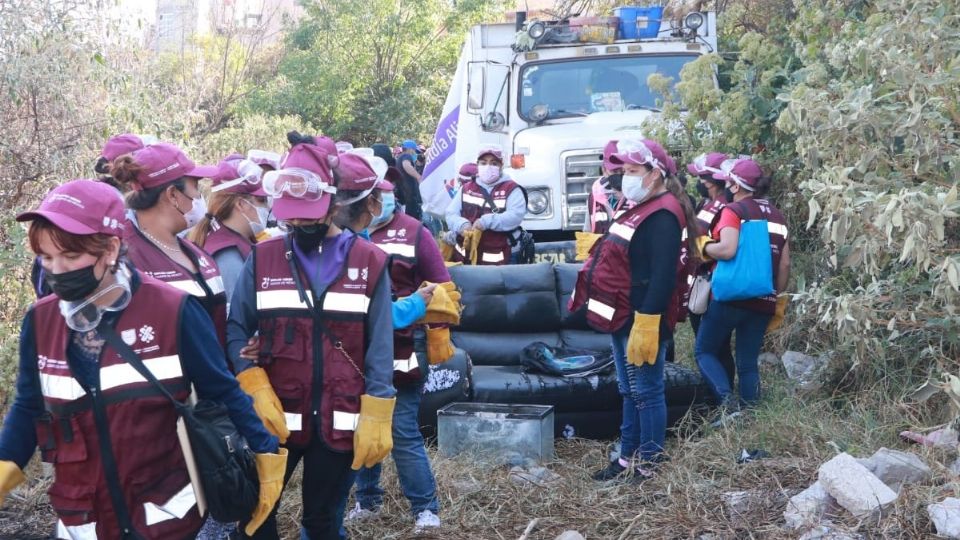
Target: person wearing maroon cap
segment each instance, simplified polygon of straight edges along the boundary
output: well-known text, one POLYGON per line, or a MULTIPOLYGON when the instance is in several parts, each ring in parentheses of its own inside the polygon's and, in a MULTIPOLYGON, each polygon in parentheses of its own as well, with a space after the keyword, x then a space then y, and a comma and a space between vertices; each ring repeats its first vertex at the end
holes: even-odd
POLYGON ((188 239, 214 258, 223 279, 228 305, 232 295, 233 287, 245 261, 257 239, 269 237, 265 232, 270 212, 267 195, 262 188, 262 169, 258 164, 235 153, 220 163, 216 174, 211 177, 212 185, 208 213, 188 234, 188 239))
MULTIPOLYGON (((394 447, 392 454, 397 467, 401 490, 410 503, 416 531, 440 526, 436 484, 418 424, 419 407, 428 366, 445 362, 453 352, 448 325, 415 324, 425 315, 437 283, 453 284, 436 242, 425 225, 405 214, 396 212, 393 197, 394 184, 371 172, 380 168, 396 179, 395 169, 386 167, 386 163, 376 156, 365 158, 374 166, 370 170, 358 162, 345 165, 346 157, 341 155, 340 179, 336 198, 339 209, 338 219, 342 225, 363 235, 369 227, 368 239, 390 256, 390 272, 393 296, 399 299, 393 303, 394 345, 394 363, 393 382, 397 392, 392 428, 394 447)), ((384 492, 380 486, 381 466, 361 469, 357 476, 356 507, 346 519, 360 519, 377 513, 382 505, 384 492)))
MULTIPOLYGON (((720 172, 721 164, 729 158, 727 154, 715 152, 698 155, 687 167, 687 172, 697 178, 696 191, 702 197, 695 209, 696 219, 700 234, 709 234, 711 224, 722 209, 729 201, 725 189, 725 182, 713 178, 714 173, 720 172)), ((736 369, 729 337, 722 346, 718 357, 732 386, 735 379, 736 369)), ((709 280, 715 264, 711 261, 706 261, 696 269, 696 275, 709 280)), ((689 320, 695 337, 698 333, 703 312, 695 313, 691 310, 689 314, 689 320)))
POLYGON ((603 175, 594 182, 588 197, 587 210, 588 214, 584 224, 584 231, 602 235, 606 233, 611 221, 623 213, 632 204, 621 192, 622 167, 611 162, 611 157, 616 151, 617 140, 611 140, 604 147, 603 152, 602 169, 603 175))
POLYGON ((698 239, 704 257, 716 260, 730 260, 736 256, 740 239, 741 224, 748 220, 765 221, 768 227, 775 293, 764 297, 733 301, 712 300, 702 318, 695 345, 695 357, 701 372, 723 405, 722 415, 737 413, 741 405, 753 405, 760 399, 760 385, 758 358, 766 330, 777 328, 782 321, 788 296, 782 294, 788 285, 790 265, 790 253, 786 220, 781 212, 769 200, 755 197, 756 193, 766 191, 769 181, 758 164, 749 157, 725 160, 714 174, 714 178, 726 182, 727 189, 733 194, 733 200, 725 206, 711 224, 710 236, 703 236, 698 239), (735 332, 736 370, 739 381, 739 401, 733 394, 732 387, 719 359, 724 340, 735 332))
POLYGON ((181 233, 194 226, 207 214, 207 208, 198 186, 198 179, 215 175, 218 171, 216 166, 197 166, 177 146, 167 143, 157 143, 132 153, 121 156, 111 164, 110 173, 127 190, 131 191, 126 200, 131 211, 126 226, 126 238, 131 262, 140 270, 198 298, 207 310, 217 327, 221 345, 225 344, 226 316, 226 296, 223 281, 218 268, 212 258, 191 242, 181 237, 181 233))
POLYGON ((449 230, 444 235, 442 240, 455 248, 458 262, 473 263, 464 247, 464 234, 468 231, 480 231, 476 265, 493 265, 514 264, 520 262, 524 233, 521 224, 526 213, 526 195, 522 187, 503 172, 503 153, 500 147, 493 145, 480 147, 477 156, 478 175, 475 181, 465 182, 460 189, 459 196, 455 195, 444 212, 449 230))
MULTIPOLYGON (((75 180, 52 189, 37 209, 18 215, 17 220, 30 222, 28 236, 32 250, 40 257, 54 294, 36 302, 25 316, 22 327, 16 397, 0 432, 0 500, 24 478, 22 471, 39 445, 43 460, 54 465, 54 481, 48 492, 57 518, 57 538, 194 538, 203 523, 176 431, 177 409, 119 355, 117 342, 130 347, 176 399, 185 402, 194 388, 198 397, 224 403, 236 427, 256 454, 258 465, 280 458, 277 439, 267 432, 227 367, 210 318, 194 298, 140 272, 124 256, 124 205, 113 188, 97 181, 75 180), (156 508, 176 508, 176 512, 150 512, 156 508)), ((262 496, 270 490, 262 483, 262 496)))
POLYGON ((683 239, 695 231, 693 212, 676 176, 676 166, 659 143, 649 140, 619 141, 610 163, 623 168, 622 192, 636 205, 612 222, 607 234, 597 242, 580 272, 569 306, 572 311, 584 309, 588 323, 596 330, 611 334, 619 390, 622 397, 621 456, 593 475, 595 480, 604 481, 630 476, 640 481, 653 476, 657 464, 663 460, 666 424, 666 410, 664 394, 664 364, 671 348, 673 328, 682 311, 681 300, 687 281, 687 246, 683 239))
MULTIPOLYGON (((391 425, 396 393, 392 385, 393 343, 390 282, 386 255, 372 244, 333 223, 332 199, 338 191, 334 181, 350 177, 352 160, 363 160, 353 154, 333 155, 319 145, 298 141, 290 150, 278 169, 263 176, 263 190, 273 198, 273 211, 288 233, 256 244, 236 283, 231 302, 228 333, 228 355, 236 367, 241 387, 253 397, 256 410, 268 428, 279 436, 290 453, 285 479, 289 479, 300 460, 304 462, 302 536, 315 539, 338 538, 354 470, 380 462, 392 449, 391 425), (257 364, 245 358, 241 352, 255 334, 260 337, 257 364)), ((253 538, 278 538, 275 510, 253 538)))

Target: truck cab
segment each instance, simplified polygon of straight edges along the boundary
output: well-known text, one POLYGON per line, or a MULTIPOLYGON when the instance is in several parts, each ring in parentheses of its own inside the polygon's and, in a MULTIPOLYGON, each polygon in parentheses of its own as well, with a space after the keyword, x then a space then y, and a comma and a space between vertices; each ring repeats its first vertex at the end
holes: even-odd
POLYGON ((602 148, 611 139, 643 138, 642 125, 647 118, 658 113, 657 95, 648 88, 647 78, 656 72, 679 82, 679 72, 686 63, 716 50, 716 18, 714 12, 688 14, 685 23, 694 15, 697 28, 671 28, 665 20, 657 38, 622 40, 604 43, 535 44, 531 50, 517 50, 516 44, 523 41, 523 32, 540 33, 544 29, 528 24, 518 31, 517 24, 483 24, 472 27, 462 53, 457 73, 466 80, 450 88, 460 91, 455 164, 473 161, 476 149, 483 144, 498 144, 505 153, 505 172, 526 189, 529 209, 522 227, 534 233, 538 241, 567 239, 584 227, 587 211, 587 199, 593 182, 601 176, 602 148))

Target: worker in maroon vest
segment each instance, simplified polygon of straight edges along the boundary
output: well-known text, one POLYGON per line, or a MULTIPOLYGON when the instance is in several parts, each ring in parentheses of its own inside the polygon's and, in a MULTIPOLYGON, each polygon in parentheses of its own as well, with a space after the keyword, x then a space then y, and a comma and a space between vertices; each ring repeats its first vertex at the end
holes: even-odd
POLYGON ((456 248, 458 262, 467 262, 469 254, 465 252, 463 244, 463 233, 470 229, 481 231, 476 265, 500 265, 518 262, 520 249, 521 224, 526 213, 526 199, 521 187, 503 172, 503 152, 498 146, 485 146, 478 151, 477 165, 478 169, 476 181, 464 182, 459 195, 454 197, 445 212, 448 229, 442 240, 456 248))
POLYGON ((58 517, 55 538, 194 538, 203 524, 176 431, 178 414, 170 400, 129 366, 117 350, 107 344, 102 330, 108 324, 141 358, 143 363, 178 401, 187 401, 192 384, 198 398, 220 401, 228 408, 231 418, 257 455, 262 507, 256 520, 262 521, 279 496, 286 451, 278 451, 278 440, 267 432, 227 367, 208 315, 194 298, 138 271, 123 256, 124 207, 113 188, 96 181, 76 180, 51 190, 37 210, 19 215, 18 221, 30 221, 29 244, 41 259, 54 294, 36 302, 26 316, 22 328, 16 397, 0 432, 0 500, 23 479, 22 471, 39 445, 43 461, 53 464, 55 480, 49 490, 51 504, 58 517))
MULTIPOLYGON (((424 316, 429 301, 418 293, 425 281, 436 283, 449 283, 451 279, 437 245, 426 226, 412 217, 396 211, 394 184, 378 177, 366 177, 349 181, 341 176, 338 186, 339 216, 344 225, 361 234, 369 228, 369 239, 389 256, 393 296, 397 299, 393 305, 394 339, 394 362, 393 383, 397 390, 397 401, 393 418, 393 455, 401 488, 410 503, 416 531, 440 526, 438 499, 436 495, 436 484, 418 424, 419 407, 428 363, 432 365, 444 362, 454 354, 447 325, 431 326, 414 323, 424 316)), ((348 519, 361 519, 377 512, 382 505, 384 492, 380 485, 381 465, 361 469, 357 476, 356 508, 350 511, 348 519)), ((395 170, 377 157, 368 157, 374 169, 382 168, 388 178, 396 178, 395 170)))
POLYGON ((754 197, 758 193, 765 192, 770 182, 758 164, 750 158, 726 160, 713 178, 725 181, 727 188, 733 195, 733 200, 724 206, 711 225, 711 237, 700 237, 704 256, 717 260, 730 260, 737 254, 741 223, 750 220, 766 220, 768 224, 775 290, 777 294, 747 300, 723 302, 712 299, 702 319, 695 346, 695 356, 701 372, 724 406, 725 413, 735 413, 741 404, 752 405, 760 399, 760 384, 758 359, 764 336, 770 324, 779 325, 786 307, 787 297, 777 295, 785 291, 789 280, 790 256, 787 225, 783 214, 767 199, 754 197), (735 331, 736 369, 739 380, 740 401, 733 396, 732 387, 719 359, 724 341, 735 331))
POLYGON ((208 312, 214 322, 221 345, 225 343, 226 313, 226 298, 223 280, 213 259, 193 243, 179 236, 181 232, 196 225, 207 214, 207 207, 198 187, 199 179, 216 175, 216 166, 197 166, 175 144, 159 143, 120 157, 113 162, 110 169, 112 175, 125 189, 132 192, 127 197, 127 205, 132 211, 127 222, 125 232, 129 259, 139 270, 197 298, 208 312))
POLYGON ((593 477, 603 481, 625 476, 648 479, 663 456, 667 414, 664 396, 664 364, 675 324, 681 310, 681 296, 686 283, 685 238, 692 238, 693 212, 676 176, 676 165, 659 144, 650 140, 620 142, 610 161, 624 167, 623 194, 636 205, 613 221, 608 233, 595 244, 580 273, 570 303, 570 310, 585 309, 587 321, 596 330, 612 334, 612 343, 623 407, 620 456, 593 477))
POLYGON ((188 239, 213 257, 221 274, 228 303, 238 276, 259 235, 264 235, 270 211, 267 194, 261 188, 262 170, 260 166, 238 154, 233 154, 219 164, 217 173, 211 177, 212 185, 208 212, 188 234, 188 239))
MULTIPOLYGON (((332 223, 331 199, 336 192, 334 178, 355 174, 349 165, 349 158, 329 154, 315 144, 299 143, 292 147, 278 170, 264 174, 263 189, 274 199, 273 212, 289 231, 285 235, 256 244, 244 267, 232 297, 228 335, 228 354, 236 366, 241 387, 254 398, 255 407, 268 428, 280 437, 290 451, 286 479, 303 460, 303 534, 312 540, 338 538, 353 471, 379 462, 392 450, 391 425, 396 393, 391 383, 394 360, 390 286, 386 256, 379 248, 332 223), (240 351, 257 331, 259 335, 259 357, 255 365, 241 356, 240 351)), ((278 538, 275 512, 254 538, 278 538)))
MULTIPOLYGON (((699 234, 709 235, 711 225, 724 206, 729 201, 726 194, 724 181, 713 178, 714 174, 719 173, 721 164, 729 158, 728 154, 714 152, 698 155, 687 167, 688 172, 697 178, 696 190, 701 199, 695 209, 699 234)), ((736 370, 729 337, 722 347, 718 357, 725 371, 732 387, 735 379, 736 370)), ((713 261, 706 261, 697 268, 695 275, 704 275, 709 279, 715 264, 713 261)), ((690 312, 688 316, 695 336, 699 330, 702 314, 697 314, 690 312)))
POLYGON ((623 196, 621 189, 622 168, 611 161, 612 155, 616 152, 617 140, 611 140, 604 146, 602 168, 603 175, 594 182, 588 197, 587 208, 588 214, 584 224, 584 231, 604 235, 609 228, 610 223, 625 211, 630 203, 629 199, 623 196))

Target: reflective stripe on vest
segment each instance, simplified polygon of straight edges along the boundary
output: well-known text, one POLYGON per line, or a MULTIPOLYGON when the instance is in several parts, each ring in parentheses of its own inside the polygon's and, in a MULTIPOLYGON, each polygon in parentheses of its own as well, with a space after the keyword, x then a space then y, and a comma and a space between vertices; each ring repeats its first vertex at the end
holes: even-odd
POLYGON ((703 209, 696 215, 697 219, 704 222, 708 224, 712 222, 715 215, 716 214, 705 209, 703 209))
POLYGON ((412 258, 416 256, 416 250, 415 245, 391 243, 378 243, 377 246, 386 253, 392 255, 397 255, 403 257, 412 258))
POLYGON ((609 227, 608 233, 619 237, 628 242, 630 242, 634 233, 636 232, 635 228, 630 227, 630 226, 623 223, 614 223, 609 227))
POLYGON ((97 522, 93 522, 81 525, 71 526, 65 526, 62 520, 58 520, 55 534, 58 539, 75 540, 97 540, 97 535, 96 530, 97 522))
POLYGON ((414 352, 409 359, 395 359, 393 362, 393 367, 394 371, 399 371, 405 373, 407 373, 419 367, 419 364, 417 360, 416 353, 414 352))
POLYGON ((482 197, 475 196, 469 193, 462 193, 462 201, 471 204, 482 207, 486 204, 486 200, 482 197))
POLYGON ((494 253, 483 252, 481 255, 481 261, 491 263, 497 263, 501 262, 505 260, 505 256, 502 252, 498 252, 494 253))
MULTIPOLYGON (((40 377, 42 394, 46 397, 68 401, 72 401, 80 398, 86 393, 79 383, 72 376, 62 376, 41 372, 40 377)), ((131 364, 115 364, 100 369, 101 390, 106 391, 123 385, 146 382, 131 364)), ((144 364, 159 381, 183 377, 179 356, 173 355, 143 360, 144 364)))
POLYGON ((151 526, 158 523, 172 519, 182 519, 196 504, 197 500, 192 485, 189 483, 175 494, 166 502, 162 505, 157 505, 153 503, 149 502, 143 504, 145 515, 146 526, 151 526))
POLYGON ((594 214, 594 221, 597 222, 604 222, 608 220, 609 218, 608 214, 604 211, 597 210, 594 214))
POLYGON ((286 427, 291 431, 302 431, 302 415, 295 413, 284 412, 286 427))
POLYGON ((294 309, 309 309, 309 306, 301 300, 300 293, 296 290, 287 290, 279 289, 277 290, 258 291, 256 294, 257 310, 294 309))
POLYGON ((615 308, 592 298, 587 301, 587 309, 592 312, 602 317, 607 320, 612 320, 615 313, 615 308))
POLYGON ((333 429, 343 431, 355 431, 359 418, 359 414, 333 410, 333 429))
POLYGON ((788 230, 785 224, 771 222, 773 221, 768 221, 768 233, 778 235, 786 239, 788 235, 788 230))
POLYGON ((323 306, 322 310, 359 313, 367 313, 371 299, 362 293, 329 292, 324 295, 323 306))

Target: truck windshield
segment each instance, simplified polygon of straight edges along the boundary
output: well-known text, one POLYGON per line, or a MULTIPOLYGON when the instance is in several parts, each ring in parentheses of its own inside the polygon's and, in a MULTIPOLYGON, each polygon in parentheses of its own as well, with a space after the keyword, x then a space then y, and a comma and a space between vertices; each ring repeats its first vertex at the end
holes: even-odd
POLYGON ((596 57, 568 61, 550 62, 528 65, 521 70, 519 108, 521 117, 529 119, 531 109, 538 105, 547 106, 549 118, 569 116, 582 116, 595 112, 656 108, 657 95, 647 85, 648 76, 657 73, 673 79, 674 83, 678 82, 680 69, 687 63, 695 59, 697 55, 652 55, 644 56, 596 57))

